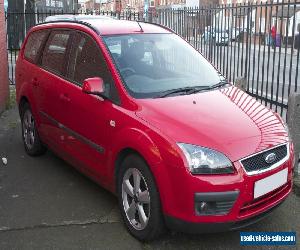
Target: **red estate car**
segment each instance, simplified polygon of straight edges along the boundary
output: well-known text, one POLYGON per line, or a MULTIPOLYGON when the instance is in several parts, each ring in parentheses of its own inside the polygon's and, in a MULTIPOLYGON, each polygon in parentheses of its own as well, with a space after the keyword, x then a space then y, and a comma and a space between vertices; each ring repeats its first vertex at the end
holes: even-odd
POLYGON ((48 148, 101 185, 117 195, 123 219, 130 233, 140 240, 151 240, 161 235, 165 228, 194 233, 238 229, 258 221, 284 201, 291 190, 293 158, 293 145, 289 139, 288 130, 280 117, 248 95, 231 84, 195 49, 172 31, 159 25, 142 22, 107 19, 91 19, 82 20, 50 22, 35 26, 29 32, 18 57, 16 71, 17 100, 21 117, 23 141, 28 154, 34 156, 41 155, 48 148))

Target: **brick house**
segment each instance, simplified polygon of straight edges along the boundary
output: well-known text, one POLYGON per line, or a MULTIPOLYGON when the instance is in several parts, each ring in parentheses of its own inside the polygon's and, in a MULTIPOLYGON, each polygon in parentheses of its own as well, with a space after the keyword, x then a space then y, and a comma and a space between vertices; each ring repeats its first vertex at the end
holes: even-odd
POLYGON ((155 6, 162 8, 166 8, 174 6, 191 7, 207 6, 211 5, 215 5, 219 3, 219 0, 152 0, 155 1, 155 6))
POLYGON ((100 10, 103 11, 110 11, 117 12, 126 11, 139 12, 143 11, 144 5, 144 0, 102 0, 100 10))
POLYGON ((95 11, 99 11, 100 9, 100 3, 95 1, 96 0, 87 0, 85 3, 86 12, 87 10, 88 12, 91 11, 91 12, 95 11))
POLYGON ((8 78, 7 56, 6 45, 6 34, 5 25, 4 4, 4 0, 0 0, 0 60, 2 60, 0 63, 0 113, 3 111, 6 105, 8 98, 9 91, 8 78))

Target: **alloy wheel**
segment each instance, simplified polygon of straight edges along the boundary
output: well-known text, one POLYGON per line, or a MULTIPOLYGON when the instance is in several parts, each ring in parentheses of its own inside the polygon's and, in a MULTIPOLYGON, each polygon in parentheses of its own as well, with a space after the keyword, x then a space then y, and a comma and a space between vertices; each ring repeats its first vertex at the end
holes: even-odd
POLYGON ((26 145, 28 149, 32 149, 34 147, 35 139, 35 124, 34 119, 30 110, 26 110, 24 115, 23 118, 22 126, 23 128, 23 138, 26 145))
POLYGON ((150 214, 150 195, 148 187, 145 178, 139 170, 135 168, 129 168, 125 173, 123 178, 122 185, 122 194, 123 208, 125 212, 127 218, 131 225, 137 230, 143 230, 147 225, 149 220, 150 214))

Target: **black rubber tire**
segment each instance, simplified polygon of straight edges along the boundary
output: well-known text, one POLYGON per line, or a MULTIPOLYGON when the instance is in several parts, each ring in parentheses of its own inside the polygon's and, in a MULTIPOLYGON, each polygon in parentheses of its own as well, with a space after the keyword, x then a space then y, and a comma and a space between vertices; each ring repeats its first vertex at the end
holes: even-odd
POLYGON ((166 229, 163 215, 162 215, 160 199, 159 193, 157 188, 152 174, 148 166, 144 160, 139 155, 132 154, 125 158, 120 167, 117 178, 117 193, 119 206, 123 220, 129 233, 139 240, 142 241, 151 241, 160 237, 166 232, 166 229), (146 227, 142 230, 137 230, 132 226, 128 220, 125 212, 123 207, 122 194, 122 183, 123 177, 127 169, 134 168, 139 170, 144 177, 148 187, 150 195, 150 215, 148 223, 146 227))
MULTIPOLYGON (((35 135, 34 144, 32 148, 28 148, 25 142, 23 134, 24 130, 23 129, 23 125, 24 115, 27 110, 28 110, 32 113, 30 106, 28 102, 25 102, 20 109, 21 122, 22 132, 22 139, 26 153, 31 156, 39 156, 44 154, 47 150, 47 149, 44 145, 40 139, 38 131, 36 127, 36 123, 34 123, 34 131, 35 135)), ((32 115, 33 117, 33 114, 32 115)), ((34 117, 33 118, 34 120, 34 117)))

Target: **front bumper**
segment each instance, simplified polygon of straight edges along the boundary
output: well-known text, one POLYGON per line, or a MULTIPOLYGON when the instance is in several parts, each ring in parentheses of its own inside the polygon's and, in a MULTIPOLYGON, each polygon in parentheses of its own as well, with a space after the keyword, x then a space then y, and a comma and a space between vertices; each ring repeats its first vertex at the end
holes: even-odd
POLYGON ((173 217, 167 216, 165 216, 165 222, 168 228, 178 232, 191 233, 191 234, 204 233, 211 233, 238 230, 256 223, 266 217, 284 202, 282 200, 281 202, 262 213, 257 216, 250 217, 250 218, 238 221, 227 222, 219 223, 220 222, 212 223, 193 223, 184 221, 173 217))
POLYGON ((281 165, 276 168, 266 172, 254 175, 247 175, 239 161, 234 163, 236 173, 225 175, 196 176, 189 174, 183 175, 179 168, 173 169, 169 184, 165 186, 168 192, 163 195, 162 201, 163 209, 166 219, 166 223, 169 227, 179 231, 190 231, 185 229, 186 227, 194 231, 194 228, 199 228, 195 231, 201 232, 202 226, 206 232, 229 230, 237 229, 256 222, 261 219, 285 200, 291 191, 292 185, 293 148, 291 146, 290 151, 290 158, 281 165), (254 186, 256 182, 260 180, 275 174, 285 169, 288 169, 287 183, 272 191, 260 197, 254 199, 254 186), (219 213, 209 213, 205 214, 197 213, 197 202, 195 198, 199 192, 200 194, 219 193, 239 194, 233 198, 222 200, 211 199, 215 201, 214 206, 219 213), (219 211, 217 202, 221 202, 219 211), (226 205, 229 211, 223 210, 226 205), (178 230, 181 226, 184 230, 178 230))

